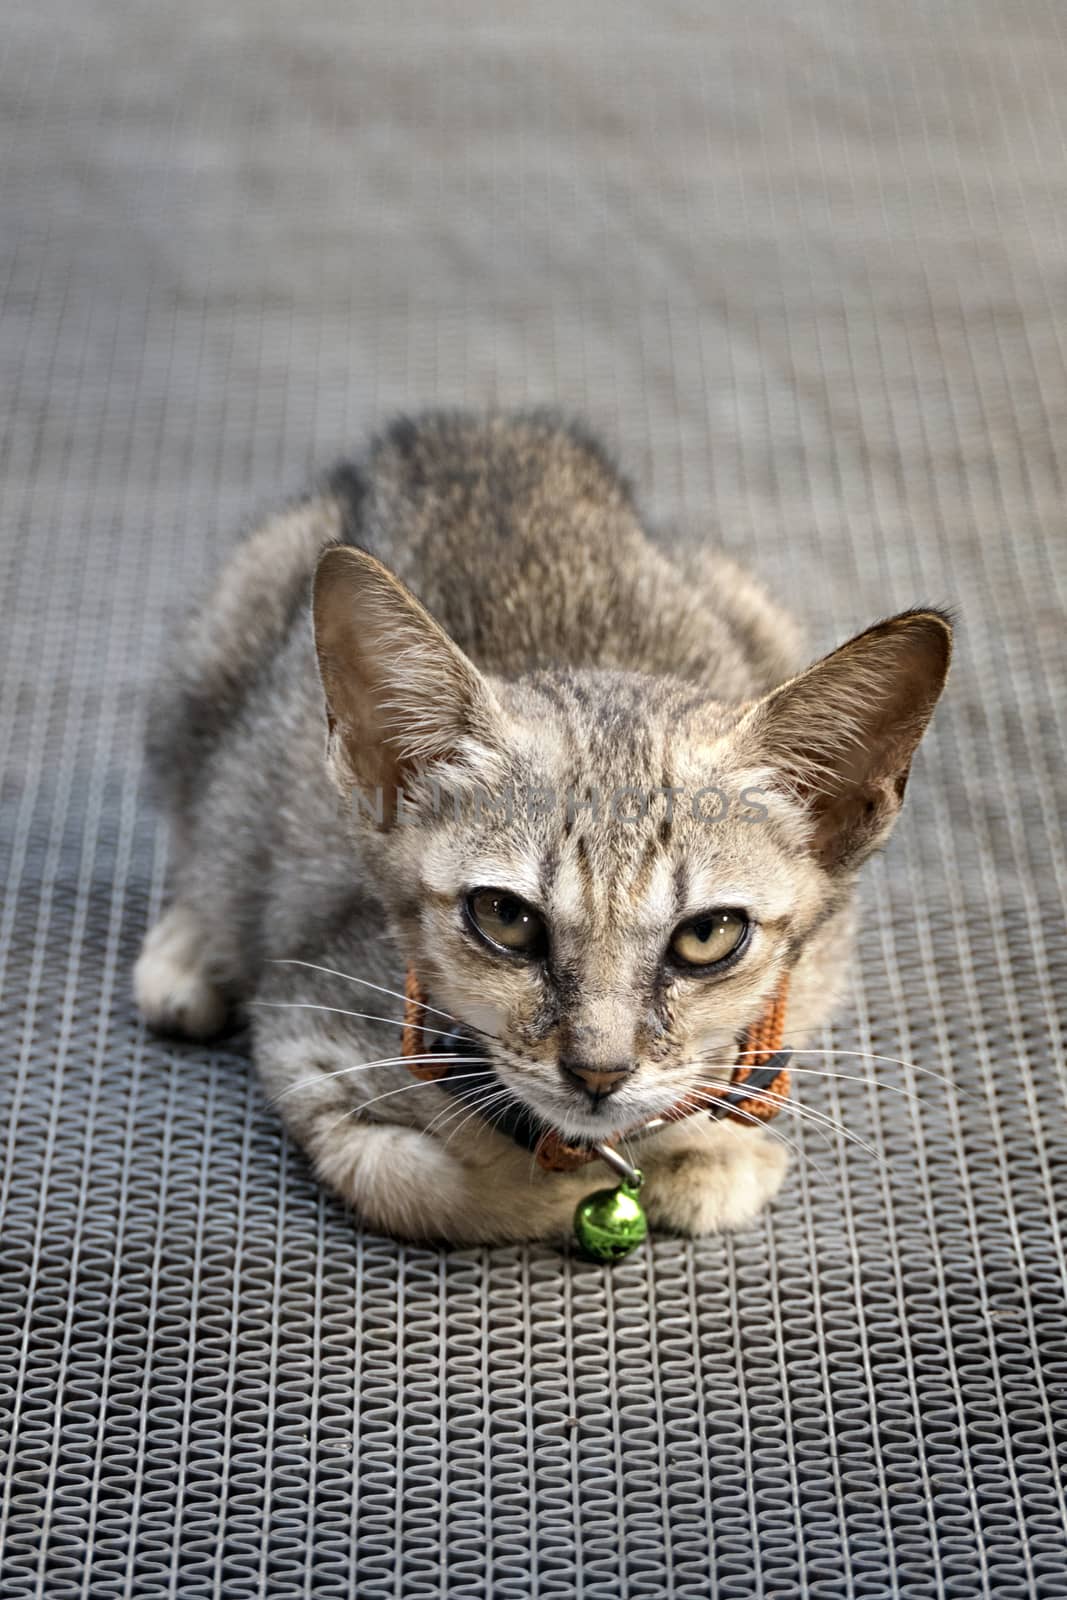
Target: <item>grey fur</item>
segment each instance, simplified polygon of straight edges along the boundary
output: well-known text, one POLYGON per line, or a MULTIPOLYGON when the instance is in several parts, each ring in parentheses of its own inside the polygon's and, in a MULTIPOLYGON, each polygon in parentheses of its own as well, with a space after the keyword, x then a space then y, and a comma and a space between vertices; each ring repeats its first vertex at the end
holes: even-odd
MULTIPOLYGON (((436 1085, 415 1086, 403 1065, 360 1065, 398 1056, 404 964, 413 959, 441 1011, 503 1036, 490 1048, 501 1079, 547 1122, 586 1137, 642 1121, 732 1062, 737 1038, 791 969, 791 1033, 798 1041, 823 1017, 842 979, 855 868, 891 826, 912 750, 940 690, 937 635, 944 624, 929 613, 831 660, 816 683, 766 698, 799 664, 797 628, 733 562, 707 552, 672 561, 644 528, 629 487, 586 433, 547 414, 485 418, 436 414, 398 422, 318 491, 261 527, 242 545, 184 634, 153 700, 149 746, 175 828, 174 904, 148 939, 136 974, 139 1002, 152 1023, 196 1035, 216 1030, 235 1006, 248 1007, 262 1080, 324 1177, 382 1229, 458 1241, 558 1235, 598 1174, 548 1175, 477 1117, 462 1124, 454 1101, 436 1085), (450 780, 608 795, 616 788, 764 784, 772 791, 767 820, 708 827, 682 807, 668 822, 661 806, 633 825, 553 806, 543 817, 434 816, 424 804, 413 826, 375 829, 331 778, 324 756, 326 721, 307 603, 319 553, 340 544, 368 551, 415 593, 481 675, 490 748, 441 768, 450 780), (554 929, 552 962, 536 972, 487 957, 471 939, 460 909, 472 862, 489 860, 505 886, 530 882, 554 929), (719 888, 756 908, 756 951, 722 983, 694 982, 665 972, 663 945, 678 917, 717 899, 719 888), (636 1061, 639 1068, 607 1109, 587 1107, 561 1080, 559 1063, 577 1053, 596 1062, 636 1061), (857 757, 878 734, 884 682, 901 680, 886 768, 864 765, 865 809, 837 817, 857 757), (839 777, 817 827, 811 798, 831 768, 839 777), (802 701, 813 720, 794 729, 802 701)), ((653 1220, 693 1232, 744 1221, 779 1185, 781 1150, 761 1133, 693 1119, 641 1142, 653 1220)), ((415 694, 400 674, 391 716, 433 721, 438 692, 415 694)), ((365 758, 335 705, 334 777, 365 758)), ((358 667, 347 658, 323 664, 345 694, 358 667)), ((379 568, 353 556, 346 570, 377 584, 379 568)), ((384 576, 382 625, 388 643, 393 592, 384 576)), ((445 646, 427 636, 427 680, 445 646)))

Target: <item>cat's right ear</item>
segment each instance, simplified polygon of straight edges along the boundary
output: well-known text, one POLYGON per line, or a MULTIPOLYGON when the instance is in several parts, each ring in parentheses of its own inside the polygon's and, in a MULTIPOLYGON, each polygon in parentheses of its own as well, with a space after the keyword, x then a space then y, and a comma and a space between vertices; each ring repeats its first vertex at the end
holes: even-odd
POLYGON ((456 778, 486 776, 503 719, 487 682, 410 591, 378 559, 353 546, 331 546, 321 554, 315 575, 313 605, 316 650, 327 709, 329 770, 336 785, 347 795, 355 788, 385 797, 385 820, 392 818, 397 794, 408 792, 417 775, 446 771, 456 778))

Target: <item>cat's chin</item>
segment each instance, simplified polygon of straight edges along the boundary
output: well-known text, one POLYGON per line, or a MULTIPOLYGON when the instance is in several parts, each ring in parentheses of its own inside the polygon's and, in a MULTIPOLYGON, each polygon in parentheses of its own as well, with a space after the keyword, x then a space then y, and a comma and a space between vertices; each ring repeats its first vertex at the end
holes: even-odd
POLYGON ((538 1120, 546 1123, 565 1139, 587 1144, 608 1141, 632 1131, 665 1114, 675 1103, 677 1097, 669 1094, 648 1094, 621 1101, 612 1096, 596 1109, 585 1108, 549 1095, 539 1096, 527 1090, 517 1097, 538 1120))

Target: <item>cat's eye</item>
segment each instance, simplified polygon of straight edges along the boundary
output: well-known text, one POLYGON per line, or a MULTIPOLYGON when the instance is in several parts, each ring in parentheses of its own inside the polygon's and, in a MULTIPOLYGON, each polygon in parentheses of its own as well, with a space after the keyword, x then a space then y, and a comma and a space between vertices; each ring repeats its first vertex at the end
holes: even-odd
POLYGON ((546 941, 545 925, 538 912, 517 896, 505 890, 486 888, 473 891, 466 899, 467 914, 474 927, 490 945, 506 952, 537 957, 543 952, 546 941))
POLYGON ((670 947, 672 955, 682 965, 694 968, 711 969, 739 952, 749 932, 749 921, 743 912, 730 909, 715 909, 689 921, 678 928, 673 935, 670 947))

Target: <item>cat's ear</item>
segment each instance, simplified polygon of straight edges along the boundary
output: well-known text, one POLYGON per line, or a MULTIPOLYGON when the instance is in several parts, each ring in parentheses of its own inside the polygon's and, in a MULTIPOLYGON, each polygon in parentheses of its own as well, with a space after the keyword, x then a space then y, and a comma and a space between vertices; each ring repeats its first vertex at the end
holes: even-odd
POLYGON ((952 630, 948 618, 937 610, 907 612, 867 629, 750 708, 733 733, 747 759, 755 759, 806 805, 812 822, 811 849, 829 870, 855 867, 889 834, 901 805, 913 755, 944 686, 951 656, 952 630))
POLYGON ((502 720, 490 688, 477 670, 406 587, 372 555, 351 546, 331 546, 320 557, 314 581, 313 609, 316 647, 327 711, 329 771, 344 793, 356 787, 386 795, 387 802, 408 789, 416 773, 444 765, 456 776, 486 771, 502 720))

